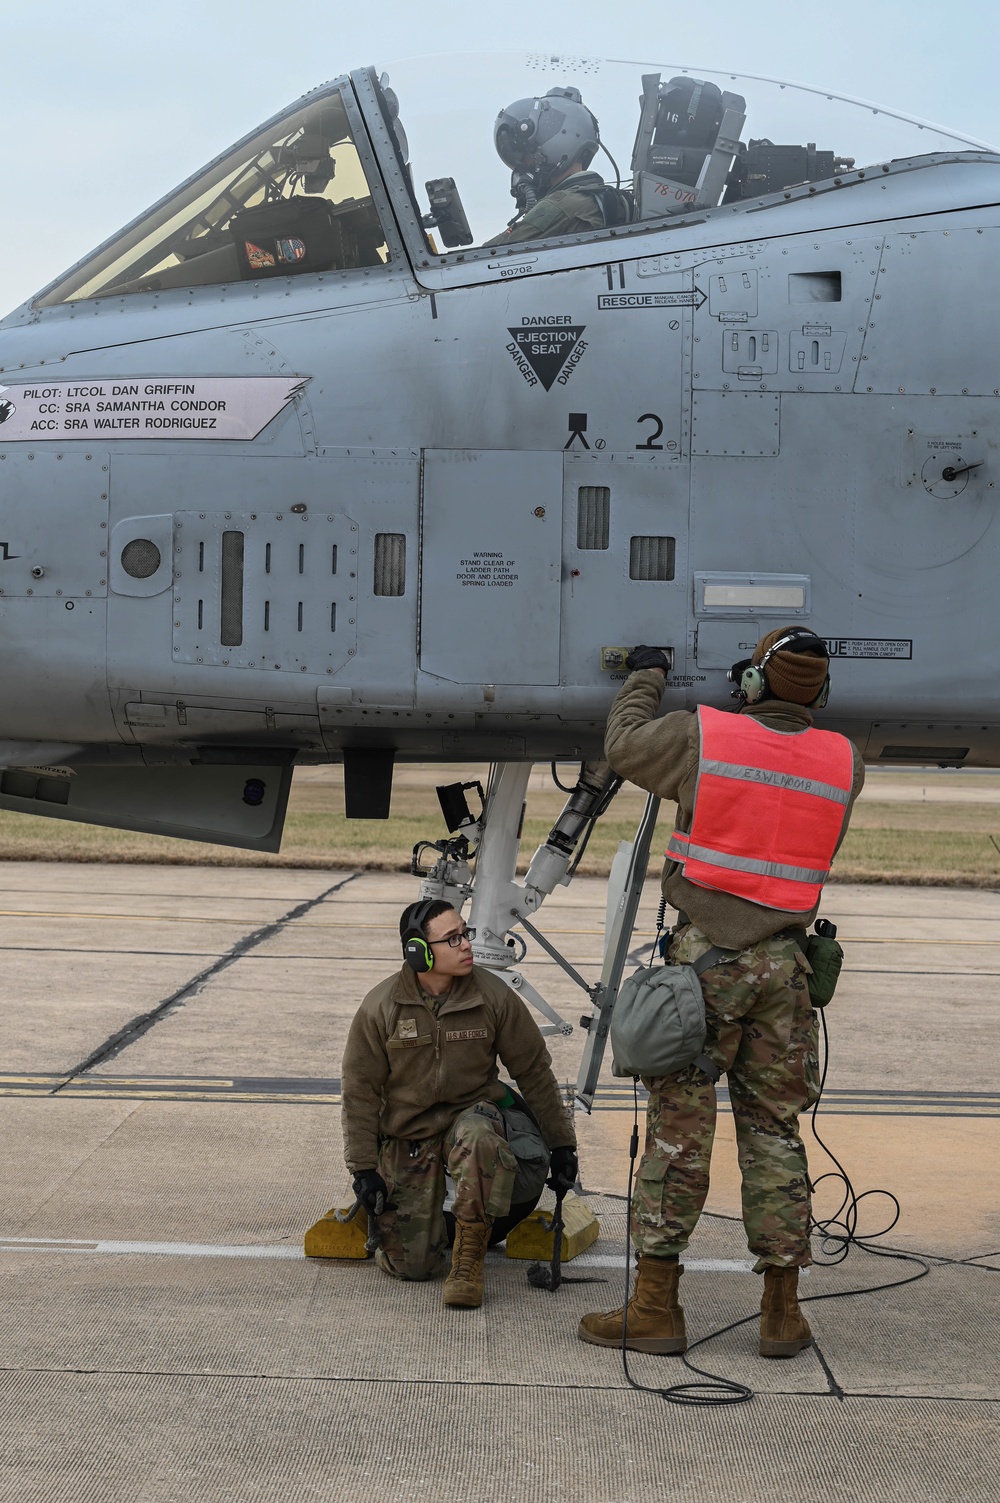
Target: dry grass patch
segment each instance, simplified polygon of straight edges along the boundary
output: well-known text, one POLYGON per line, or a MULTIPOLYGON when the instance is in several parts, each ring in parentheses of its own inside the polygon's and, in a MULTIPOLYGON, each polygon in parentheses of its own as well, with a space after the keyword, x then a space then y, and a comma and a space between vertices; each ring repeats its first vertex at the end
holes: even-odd
MULTIPOLYGON (((388 821, 347 820, 343 813, 343 781, 341 768, 302 769, 294 779, 281 852, 273 856, 231 848, 0 811, 0 859, 20 860, 359 869, 407 871, 413 846, 419 840, 438 840, 446 834, 434 789, 435 784, 486 776, 487 768, 404 766, 398 768, 388 821)), ((981 782, 984 802, 921 802, 921 778, 911 773, 913 802, 881 802, 869 795, 857 804, 851 829, 834 866, 835 878, 843 881, 1000 886, 1000 804, 989 800, 996 795, 997 781, 967 778, 955 783, 965 800, 981 782)), ((645 795, 627 784, 596 828, 580 867, 582 875, 607 875, 619 842, 633 838, 645 795)), ((547 766, 532 772, 522 839, 522 871, 537 845, 545 839, 566 797, 552 785, 547 766)), ((654 866, 658 864, 672 825, 674 807, 664 804, 652 845, 654 866)), ((934 791, 952 786, 938 779, 934 791)), ((561 773, 571 783, 571 768, 561 773)))

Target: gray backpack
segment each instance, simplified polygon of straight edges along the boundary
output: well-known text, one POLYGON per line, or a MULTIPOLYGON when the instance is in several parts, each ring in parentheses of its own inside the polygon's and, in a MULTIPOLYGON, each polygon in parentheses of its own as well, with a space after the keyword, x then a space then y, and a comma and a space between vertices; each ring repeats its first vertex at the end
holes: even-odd
POLYGON ((613 1011, 610 1029, 614 1076, 661 1076, 673 1074, 694 1063, 714 1083, 721 1071, 705 1053, 706 1021, 704 1001, 698 977, 725 956, 730 958, 733 952, 714 947, 692 964, 669 964, 638 969, 621 987, 613 1011))

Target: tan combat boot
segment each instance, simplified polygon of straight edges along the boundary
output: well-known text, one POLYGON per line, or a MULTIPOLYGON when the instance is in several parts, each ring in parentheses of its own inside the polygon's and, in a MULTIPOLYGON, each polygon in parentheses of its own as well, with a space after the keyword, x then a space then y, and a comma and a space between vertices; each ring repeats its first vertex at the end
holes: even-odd
POLYGON ((811 1330, 800 1309, 797 1297, 798 1267, 767 1266, 764 1271, 764 1291, 761 1307, 762 1314, 760 1331, 759 1354, 763 1357, 779 1358, 793 1356, 811 1344, 811 1330))
POLYGON ((443 1305, 454 1307, 477 1308, 482 1305, 484 1260, 491 1231, 491 1225, 464 1221, 456 1219, 451 1271, 446 1278, 443 1295, 443 1305))
MULTIPOLYGON (((630 1350, 656 1354, 680 1354, 686 1350, 687 1344, 683 1309, 678 1302, 678 1284, 684 1265, 660 1258, 641 1256, 639 1262, 634 1293, 628 1304, 626 1346, 630 1350)), ((620 1347, 622 1342, 622 1307, 610 1312, 586 1314, 579 1324, 578 1335, 583 1342, 604 1346, 620 1347)))

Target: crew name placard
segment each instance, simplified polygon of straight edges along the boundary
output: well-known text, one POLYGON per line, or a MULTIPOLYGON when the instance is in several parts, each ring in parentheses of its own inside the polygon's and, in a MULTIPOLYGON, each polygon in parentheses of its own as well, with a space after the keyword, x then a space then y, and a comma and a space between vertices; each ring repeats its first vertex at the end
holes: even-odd
POLYGON ((170 439, 252 440, 280 413, 303 384, 303 377, 259 376, 210 378, 150 377, 110 380, 106 378, 0 386, 0 443, 106 439, 114 436, 131 440, 170 439))

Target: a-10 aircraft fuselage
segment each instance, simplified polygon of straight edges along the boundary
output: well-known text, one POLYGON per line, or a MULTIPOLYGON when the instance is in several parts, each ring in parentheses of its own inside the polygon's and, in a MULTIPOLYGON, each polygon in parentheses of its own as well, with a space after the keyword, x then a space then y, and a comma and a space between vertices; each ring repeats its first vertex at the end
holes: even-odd
MULTIPOLYGON (((132 787, 110 822, 142 825, 142 772, 172 769, 175 802, 185 774, 350 758, 542 760, 599 756, 608 703, 624 672, 619 649, 645 640, 672 652, 665 708, 729 702, 725 670, 770 628, 802 622, 831 641, 833 693, 822 723, 850 734, 869 759, 1000 765, 1000 719, 996 683, 1000 366, 992 295, 1000 253, 1000 157, 965 151, 889 162, 708 211, 527 245, 443 255, 427 248, 373 76, 364 71, 338 83, 384 238, 383 256, 347 269, 143 288, 28 303, 0 327, 0 627, 4 656, 0 805, 49 813, 32 768, 50 792, 93 769, 90 819, 132 787)), ((201 818, 183 832, 263 845, 271 836, 201 818)))

